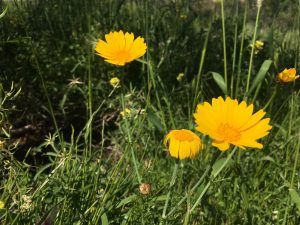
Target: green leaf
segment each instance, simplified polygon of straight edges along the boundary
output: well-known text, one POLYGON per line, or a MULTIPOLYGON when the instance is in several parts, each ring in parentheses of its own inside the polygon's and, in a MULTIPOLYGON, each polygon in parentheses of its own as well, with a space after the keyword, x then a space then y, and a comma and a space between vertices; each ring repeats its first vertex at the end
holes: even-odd
POLYGON ((215 162, 213 166, 212 165, 212 170, 211 175, 214 177, 216 177, 220 171, 219 170, 225 169, 223 168, 225 163, 226 163, 226 164, 227 166, 232 164, 235 162, 232 159, 224 158, 221 159, 215 162), (226 162, 228 160, 227 164, 226 162))
POLYGON ((266 157, 263 157, 257 161, 270 161, 274 163, 275 163, 275 162, 274 158, 273 158, 269 156, 264 156, 266 157))
POLYGON ((226 96, 227 92, 227 84, 225 82, 224 78, 220 74, 215 72, 211 72, 214 80, 219 87, 223 92, 226 96))
POLYGON ((259 71, 254 79, 250 88, 248 92, 248 93, 245 94, 248 96, 249 96, 252 91, 262 82, 266 75, 272 63, 272 60, 265 60, 261 66, 259 71))
POLYGON ((0 15, 0 19, 5 16, 5 15, 7 11, 8 7, 6 7, 2 13, 0 15))
POLYGON ((134 194, 122 200, 121 201, 117 206, 116 208, 119 208, 131 202, 136 199, 137 195, 134 194))
POLYGON ((101 217, 101 225, 109 225, 108 219, 106 213, 104 213, 101 217))
POLYGON ((292 200, 296 205, 299 211, 300 211, 300 197, 298 193, 297 193, 295 189, 289 189, 289 192, 292 200))
POLYGON ((150 122, 159 130, 163 132, 164 131, 160 118, 150 110, 147 111, 147 116, 150 122))

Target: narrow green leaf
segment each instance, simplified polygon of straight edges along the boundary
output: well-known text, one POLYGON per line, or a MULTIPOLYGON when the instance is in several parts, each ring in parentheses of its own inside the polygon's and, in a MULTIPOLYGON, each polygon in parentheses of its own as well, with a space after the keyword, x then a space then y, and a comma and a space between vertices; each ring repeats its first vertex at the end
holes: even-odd
POLYGON ((150 122, 159 130, 163 132, 164 131, 160 118, 154 113, 150 110, 147 111, 147 116, 150 122))
POLYGON ((133 201, 133 200, 138 196, 134 194, 122 200, 121 201, 117 206, 116 208, 119 208, 133 201))
POLYGON ((250 88, 248 92, 248 93, 245 94, 248 96, 249 96, 249 95, 258 85, 259 84, 262 82, 266 75, 272 63, 272 60, 265 60, 261 66, 259 71, 254 79, 250 88))
MULTIPOLYGON (((223 167, 223 163, 224 164, 226 160, 228 160, 227 158, 224 158, 220 159, 214 163, 213 167, 212 165, 212 170, 211 174, 214 178, 216 176, 221 167, 223 167)), ((227 164, 227 166, 229 166, 235 162, 231 159, 230 158, 227 164)))
POLYGON ((0 19, 5 16, 5 15, 7 11, 8 7, 6 7, 2 13, 0 15, 0 19))
POLYGON ((227 84, 225 82, 224 78, 220 74, 215 72, 211 72, 214 80, 219 87, 223 92, 226 96, 227 92, 227 84))
POLYGON ((300 197, 298 193, 297 193, 295 189, 289 189, 289 192, 292 200, 296 205, 300 213, 300 197))
POLYGON ((273 158, 269 156, 264 156, 266 157, 263 157, 257 161, 270 161, 274 163, 275 163, 275 162, 274 158, 273 158))
POLYGON ((106 213, 104 213, 101 217, 101 225, 109 225, 109 223, 106 213))

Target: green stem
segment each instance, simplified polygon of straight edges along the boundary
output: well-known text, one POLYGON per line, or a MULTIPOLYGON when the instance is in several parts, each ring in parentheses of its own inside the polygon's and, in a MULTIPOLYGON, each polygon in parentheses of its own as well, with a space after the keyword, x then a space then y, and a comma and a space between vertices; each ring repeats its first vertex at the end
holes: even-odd
POLYGON ((235 91, 235 98, 239 97, 238 96, 239 85, 240 83, 241 67, 243 55, 244 42, 245 38, 246 21, 247 17, 247 8, 248 4, 246 0, 245 3, 245 8, 243 21, 243 25, 241 37, 241 43, 240 47, 239 58, 237 72, 237 77, 235 91))
MULTIPOLYGON (((298 159, 299 153, 299 145, 300 141, 298 140, 296 148, 296 155, 293 169, 290 186, 290 189, 293 188, 294 183, 294 179, 296 171, 298 159)), ((294 99, 294 95, 293 93, 291 100, 291 108, 289 120, 289 124, 288 131, 287 140, 289 140, 291 133, 292 124, 293 118, 293 114, 294 104, 293 97, 294 99)), ((286 205, 283 222, 282 224, 285 225, 288 213, 288 207, 290 204, 291 200, 292 199, 288 198, 286 205)), ((287 176, 287 170, 285 170, 284 178, 285 177, 287 176)), ((286 155, 286 162, 288 162, 288 155, 286 155)))
POLYGON ((234 39, 234 43, 233 54, 232 65, 232 69, 230 85, 230 97, 233 98, 233 86, 234 82, 235 66, 236 61, 237 41, 238 25, 238 15, 239 3, 240 2, 236 1, 236 5, 235 18, 235 22, 234 39))
POLYGON ((223 44, 223 49, 224 65, 224 78, 226 86, 226 96, 227 94, 228 84, 227 79, 228 81, 227 76, 227 60, 226 43, 226 37, 225 26, 225 22, 224 5, 224 0, 221 0, 221 8, 222 24, 222 28, 223 44))
MULTIPOLYGON (((130 148, 132 159, 134 166, 135 171, 139 184, 143 183, 142 182, 142 179, 139 173, 138 168, 137 162, 134 151, 133 146, 131 134, 129 128, 128 122, 127 120, 126 113, 124 117, 125 123, 126 131, 130 148)), ((123 112, 125 109, 125 105, 124 96, 125 95, 121 94, 121 101, 123 112)))
POLYGON ((169 189, 165 203, 162 215, 162 218, 165 219, 166 217, 166 213, 168 205, 170 199, 171 189, 175 182, 176 177, 178 169, 178 163, 176 163, 174 167, 172 177, 169 185, 169 189))
MULTIPOLYGON (((210 170, 211 172, 211 166, 208 166, 206 170, 198 181, 192 188, 190 191, 192 194, 196 189, 202 182, 208 173, 210 170)), ((171 215, 187 198, 190 194, 188 192, 174 207, 166 216, 167 217, 171 215)))
POLYGON ((297 168, 297 165, 299 157, 300 141, 300 140, 299 138, 296 146, 296 154, 294 158, 295 158, 294 165, 293 169, 292 176, 290 184, 290 188, 293 188, 294 184, 294 180, 297 168))
POLYGON ((264 110, 266 110, 267 106, 268 107, 275 97, 277 93, 278 85, 277 86, 276 84, 275 89, 272 94, 272 95, 269 99, 269 100, 265 105, 263 109, 264 110))
POLYGON ((215 179, 218 175, 220 173, 230 160, 235 152, 236 152, 237 148, 236 145, 234 148, 228 156, 227 158, 219 168, 213 175, 212 177, 206 185, 202 191, 200 195, 196 201, 195 203, 190 210, 190 212, 191 214, 193 210, 197 207, 201 200, 204 195, 210 186, 211 184, 215 179))
POLYGON ((58 127, 57 122, 52 105, 51 100, 50 100, 48 92, 46 87, 44 78, 40 68, 39 63, 37 59, 37 56, 35 48, 31 41, 31 46, 34 57, 35 62, 37 67, 38 73, 40 77, 42 84, 43 90, 47 100, 48 105, 50 112, 55 128, 56 132, 57 132, 60 144, 62 149, 63 149, 63 139, 60 132, 58 127))
POLYGON ((200 62, 199 63, 199 67, 197 75, 196 85, 195 88, 194 99, 192 107, 192 110, 194 110, 196 106, 196 102, 198 101, 199 96, 198 92, 199 90, 199 86, 201 78, 202 71, 203 69, 204 61, 206 54, 207 46, 210 33, 211 29, 212 22, 210 20, 209 26, 205 40, 203 48, 201 54, 200 62))
MULTIPOLYGON (((88 60, 88 115, 90 119, 92 115, 93 114, 92 105, 92 78, 90 62, 90 55, 89 53, 88 60)), ((92 143, 92 123, 89 128, 89 144, 88 146, 89 152, 91 155, 92 143)))
POLYGON ((261 8, 262 7, 258 7, 257 10, 256 20, 255 25, 253 37, 252 41, 252 45, 250 59, 248 71, 247 80, 245 95, 244 98, 247 94, 249 89, 251 73, 252 73, 252 69, 254 53, 256 37, 257 33, 258 24, 261 8))

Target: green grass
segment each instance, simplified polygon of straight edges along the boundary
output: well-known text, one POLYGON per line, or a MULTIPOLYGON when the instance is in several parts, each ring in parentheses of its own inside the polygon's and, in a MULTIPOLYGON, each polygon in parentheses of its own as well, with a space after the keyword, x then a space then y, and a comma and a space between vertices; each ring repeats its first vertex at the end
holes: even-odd
POLYGON ((8 4, 7 12, 0 20, 1 25, 0 74, 1 87, 0 104, 1 127, 0 172, 0 200, 6 204, 0 211, 0 224, 214 224, 300 224, 299 175, 300 121, 299 80, 285 85, 276 82, 276 75, 285 68, 299 68, 299 41, 300 1, 286 0, 276 4, 272 1, 264 0, 259 13, 255 1, 222 1, 216 4, 209 1, 147 1, 76 0, 58 1, 21 1, 1 2, 2 12, 8 4), (182 128, 194 130, 195 125, 193 117, 197 104, 219 96, 229 96, 254 104, 255 112, 263 108, 271 119, 272 131, 260 141, 264 144, 263 150, 247 149, 231 149, 223 153, 210 145, 211 139, 198 133, 205 145, 204 150, 194 159, 179 161, 169 156, 163 140, 169 130, 182 128), (121 67, 110 65, 94 54, 94 46, 97 39, 103 38, 106 33, 121 29, 144 37, 148 47, 146 55, 142 59, 121 67), (256 54, 249 45, 261 39, 266 45, 256 54), (108 81, 113 77, 121 79, 120 88, 112 88, 108 81), (152 190, 147 194, 141 194, 140 183, 150 184, 152 190), (124 118, 119 114, 128 107, 132 112, 124 118), (179 82, 175 79, 179 73, 184 73, 183 81, 179 82), (76 79, 81 82, 70 85, 76 79))

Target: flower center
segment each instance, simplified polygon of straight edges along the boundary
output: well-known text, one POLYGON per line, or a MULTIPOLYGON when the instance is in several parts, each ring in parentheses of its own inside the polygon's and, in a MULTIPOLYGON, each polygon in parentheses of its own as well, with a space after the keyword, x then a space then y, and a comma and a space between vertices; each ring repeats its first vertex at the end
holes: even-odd
POLYGON ((217 130, 218 134, 222 137, 224 141, 231 142, 239 140, 241 135, 240 134, 239 130, 232 126, 226 123, 224 124, 220 124, 217 130))
POLYGON ((189 142, 194 140, 194 136, 193 135, 190 131, 182 129, 183 130, 175 130, 173 134, 173 137, 179 141, 189 141, 189 142))

